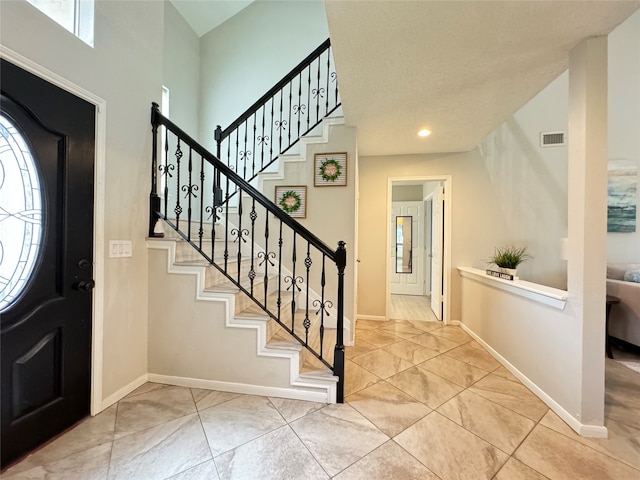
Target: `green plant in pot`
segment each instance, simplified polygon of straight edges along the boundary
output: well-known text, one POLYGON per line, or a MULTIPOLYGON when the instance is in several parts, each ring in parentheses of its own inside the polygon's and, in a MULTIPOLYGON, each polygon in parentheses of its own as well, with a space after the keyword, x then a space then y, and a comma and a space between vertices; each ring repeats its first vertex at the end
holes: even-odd
POLYGON ((517 247, 513 245, 508 245, 501 247, 496 247, 493 256, 489 258, 489 264, 497 265, 502 273, 507 273, 513 275, 514 279, 516 278, 517 269, 518 265, 531 257, 527 252, 526 247, 517 247))

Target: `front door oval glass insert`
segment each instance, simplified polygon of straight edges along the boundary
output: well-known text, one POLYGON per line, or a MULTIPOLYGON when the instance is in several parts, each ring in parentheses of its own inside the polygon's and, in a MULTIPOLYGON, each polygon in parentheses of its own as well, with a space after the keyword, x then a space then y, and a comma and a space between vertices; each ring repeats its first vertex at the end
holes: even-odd
POLYGON ((20 295, 26 286, 34 269, 40 248, 42 231, 42 204, 41 187, 35 162, 27 143, 18 130, 6 116, 0 114, 0 312, 6 310, 20 295))

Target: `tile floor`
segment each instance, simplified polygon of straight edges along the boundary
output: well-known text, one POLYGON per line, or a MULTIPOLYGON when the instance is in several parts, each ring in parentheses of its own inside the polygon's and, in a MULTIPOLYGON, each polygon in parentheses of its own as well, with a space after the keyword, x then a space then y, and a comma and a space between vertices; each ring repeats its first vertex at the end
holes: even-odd
POLYGON ((202 479, 405 479, 485 479, 508 480, 531 479, 640 479, 640 374, 607 359, 606 424, 609 430, 609 439, 582 439, 461 329, 434 322, 402 321, 358 321, 357 346, 347 348, 346 404, 330 405, 152 384, 146 384, 112 407, 83 423, 6 471, 2 479, 141 479, 197 480, 202 479))

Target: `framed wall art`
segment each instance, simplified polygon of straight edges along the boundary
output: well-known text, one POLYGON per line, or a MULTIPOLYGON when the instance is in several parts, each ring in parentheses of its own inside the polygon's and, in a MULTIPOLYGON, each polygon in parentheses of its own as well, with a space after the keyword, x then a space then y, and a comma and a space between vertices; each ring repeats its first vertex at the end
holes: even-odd
POLYGON ((316 153, 314 156, 314 186, 347 186, 347 152, 341 152, 339 153, 316 153))
POLYGON ((608 163, 608 207, 607 232, 636 232, 637 214, 638 168, 637 161, 628 159, 610 159, 608 163))
POLYGON ((284 211, 294 218, 306 218, 307 186, 276 186, 275 191, 275 203, 284 211))

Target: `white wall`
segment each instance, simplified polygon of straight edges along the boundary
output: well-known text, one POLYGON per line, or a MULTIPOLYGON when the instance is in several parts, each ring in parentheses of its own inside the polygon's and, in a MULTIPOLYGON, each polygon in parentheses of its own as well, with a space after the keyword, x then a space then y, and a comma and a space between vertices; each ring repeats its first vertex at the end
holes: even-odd
MULTIPOLYGON (((636 161, 640 177, 640 16, 639 10, 609 35, 609 85, 609 159, 628 159, 636 161)), ((608 263, 640 263, 640 178, 638 180, 636 219, 636 233, 608 233, 607 238, 608 263)))
POLYGON ((329 37, 324 5, 322 1, 281 1, 261 0, 253 3, 218 27, 201 37, 201 83, 200 140, 203 145, 215 152, 213 135, 216 125, 226 127, 318 46, 329 37))
POLYGON ((108 244, 109 239, 132 239, 133 254, 131 258, 110 259, 104 256, 104 284, 95 286, 104 293, 104 344, 102 400, 147 373, 147 293, 148 287, 146 238, 148 218, 148 199, 150 184, 151 131, 149 122, 151 101, 159 102, 161 94, 163 27, 164 8, 162 2, 147 1, 127 2, 97 1, 95 7, 95 49, 87 46, 25 1, 0 1, 0 42, 4 46, 90 92, 106 101, 106 150, 104 235, 97 240, 108 244))
POLYGON ((196 140, 199 132, 198 127, 200 80, 200 42, 199 38, 172 4, 167 0, 165 3, 164 56, 163 85, 169 89, 170 95, 170 119, 179 126, 196 140))

